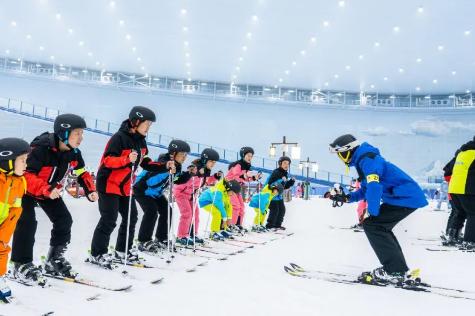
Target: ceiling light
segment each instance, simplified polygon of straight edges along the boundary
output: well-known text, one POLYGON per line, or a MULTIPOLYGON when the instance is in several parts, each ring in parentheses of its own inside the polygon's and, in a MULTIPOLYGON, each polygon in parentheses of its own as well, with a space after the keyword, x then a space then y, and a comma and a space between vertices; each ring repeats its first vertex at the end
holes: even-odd
POLYGON ((313 37, 309 40, 313 43, 317 42, 316 41, 316 38, 314 37, 313 37))
POLYGON ((239 61, 242 62, 243 61, 243 57, 239 57, 239 61))
POLYGON ((184 46, 189 46, 189 42, 188 41, 184 41, 184 46))
POLYGON ((27 36, 26 34, 26 39, 29 40, 33 37, 29 34, 27 36))
POLYGON ((388 81, 388 77, 384 77, 383 79, 384 81, 388 81))
POLYGON ((73 29, 69 28, 68 31, 69 34, 72 34, 73 33, 73 29))
POLYGON ((375 47, 379 47, 380 45, 380 43, 379 42, 375 42, 374 45, 375 47))
POLYGON ((142 65, 141 70, 145 70, 145 67, 143 66, 142 65))
POLYGON ((40 46, 39 49, 41 51, 43 51, 45 48, 42 46, 40 46))
POLYGON ((395 26, 394 28, 393 26, 393 31, 397 33, 398 32, 400 31, 400 27, 399 26, 395 26))
POLYGON ((417 58, 416 61, 417 63, 421 63, 422 61, 422 59, 421 58, 417 58))
POLYGON ((252 20, 255 22, 259 21, 258 20, 258 16, 257 15, 253 15, 255 16, 252 16, 252 20))
POLYGON ((345 1, 339 1, 338 3, 339 7, 345 7, 345 1))
POLYGON ((10 25, 13 27, 16 27, 17 25, 16 21, 11 21, 10 25))
POLYGON ((291 74, 290 73, 290 71, 289 70, 285 70, 284 74, 285 73, 287 75, 291 74))
POLYGON ((324 27, 328 27, 330 23, 328 22, 330 21, 323 21, 323 25, 324 27))
POLYGON ((184 32, 187 32, 188 31, 188 27, 184 26, 183 29, 184 32))
POLYGON ((424 12, 424 8, 425 7, 422 6, 418 7, 417 11, 420 13, 423 13, 424 12))
POLYGON ((61 14, 57 13, 59 14, 56 14, 56 19, 59 20, 61 19, 61 14))
POLYGON ((93 56, 93 53, 92 52, 88 52, 88 56, 91 57, 93 56))
POLYGON ((109 3, 110 7, 114 8, 116 4, 114 1, 112 1, 109 3))
POLYGON ((8 49, 6 50, 5 51, 5 52, 7 55, 10 54, 10 50, 8 49))
POLYGON ((422 89, 418 86, 414 89, 416 89, 416 91, 420 91, 422 89))
POLYGON ((398 69, 399 73, 404 73, 405 70, 402 68, 400 68, 398 69))
POLYGON ((324 86, 328 87, 329 86, 329 82, 325 82, 324 85, 324 86))
POLYGON ((253 33, 249 32, 246 34, 247 38, 251 39, 252 38, 252 34, 253 33))
POLYGON ((242 46, 242 50, 245 51, 247 51, 248 47, 247 49, 247 46, 242 46))
POLYGON ((451 73, 452 75, 456 75, 456 71, 452 71, 451 73))
POLYGON ((346 65, 345 68, 347 70, 351 70, 351 66, 350 65, 346 65))
POLYGON ((306 51, 304 50, 303 50, 299 53, 303 56, 306 55, 306 51))
POLYGON ((80 46, 84 46, 84 42, 82 41, 81 41, 77 44, 80 46))
POLYGON ((128 40, 131 40, 131 36, 132 35, 128 34, 124 37, 128 40))
POLYGON ((187 14, 187 10, 185 9, 181 9, 181 11, 180 11, 182 15, 186 15, 187 14))
POLYGON ((278 81, 281 83, 283 82, 283 79, 281 78, 280 77, 278 81))
POLYGON ((471 91, 467 89, 465 92, 468 94, 472 92, 471 91))
POLYGON ((466 30, 464 33, 465 36, 469 36, 471 33, 471 31, 470 30, 466 30))
POLYGON ((191 63, 187 62, 186 65, 186 67, 191 67, 191 63))
POLYGON ((97 65, 95 66, 99 66, 100 64, 100 62, 98 60, 95 64, 97 65))
POLYGON ((276 85, 274 85, 274 89, 277 89, 279 87, 276 85))
POLYGON ((338 79, 339 77, 338 73, 337 75, 336 73, 334 76, 335 79, 338 79))
POLYGON ((53 60, 55 59, 55 56, 50 56, 50 59, 53 60))
POLYGON ((364 59, 364 55, 360 55, 358 56, 359 60, 363 60, 364 59))
POLYGON ((189 58, 190 56, 189 52, 188 54, 187 52, 185 55, 186 58, 189 58))
POLYGON ((370 86, 371 89, 374 89, 375 87, 374 83, 373 85, 372 83, 370 86))
POLYGON ((240 71, 240 68, 241 67, 237 66, 234 68, 238 71, 240 71))
POLYGON ((436 79, 434 79, 432 80, 433 84, 437 84, 438 82, 438 80, 436 79))
POLYGON ((141 62, 140 61, 142 60, 141 57, 137 57, 137 61, 141 62))
POLYGON ((294 60, 292 63, 292 66, 296 66, 297 64, 296 60, 295 62, 294 60))
POLYGON ((436 48, 440 51, 444 50, 444 46, 442 45, 440 45, 436 48))
POLYGON ((123 21, 125 20, 120 20, 119 23, 122 27, 123 26, 125 22, 123 21))
POLYGON ((132 47, 132 51, 135 52, 136 51, 136 47, 132 47))

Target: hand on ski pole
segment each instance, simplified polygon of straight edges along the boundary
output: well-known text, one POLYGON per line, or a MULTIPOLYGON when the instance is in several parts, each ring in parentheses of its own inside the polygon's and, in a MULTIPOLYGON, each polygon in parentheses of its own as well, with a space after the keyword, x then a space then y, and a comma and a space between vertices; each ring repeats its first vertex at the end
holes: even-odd
POLYGON ((97 192, 91 192, 88 196, 89 201, 94 202, 98 201, 98 196, 97 192))
POLYGON ((61 193, 62 189, 61 188, 57 188, 55 187, 51 192, 48 197, 53 200, 56 199, 60 198, 61 197, 61 193))
POLYGON ((133 150, 128 156, 129 159, 131 163, 135 163, 138 157, 138 155, 137 151, 133 150))
POLYGON ((341 187, 337 184, 335 184, 335 186, 329 191, 328 191, 324 194, 324 198, 327 198, 333 201, 332 207, 340 207, 344 204, 342 203, 347 203, 349 200, 350 195, 345 194, 341 187))
POLYGON ((172 160, 170 161, 168 161, 166 165, 167 168, 171 174, 175 174, 176 172, 176 166, 174 161, 172 160))

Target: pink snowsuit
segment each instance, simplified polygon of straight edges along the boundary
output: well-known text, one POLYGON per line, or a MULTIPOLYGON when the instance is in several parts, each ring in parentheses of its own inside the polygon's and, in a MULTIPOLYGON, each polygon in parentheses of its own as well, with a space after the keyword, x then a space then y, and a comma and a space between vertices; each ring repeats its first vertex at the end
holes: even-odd
MULTIPOLYGON (((204 177, 192 176, 186 183, 174 185, 173 189, 173 193, 180 211, 180 216, 177 235, 178 238, 190 237, 191 225, 193 224, 193 233, 196 237, 198 231, 199 223, 198 190, 203 185, 204 177), (192 224, 193 216, 193 208, 195 216, 194 221, 192 224)), ((211 176, 205 178, 206 185, 211 186, 217 181, 215 177, 211 176)))
POLYGON ((299 185, 297 185, 296 190, 296 197, 299 198, 302 196, 302 187, 299 185))
MULTIPOLYGON (((365 200, 361 200, 360 202, 359 200, 357 207, 357 211, 358 219, 361 219, 365 210, 367 209, 367 201, 365 200)), ((356 181, 355 183, 355 187, 358 191, 361 187, 360 182, 358 181, 356 181)))
MULTIPOLYGON (((238 219, 240 218, 240 224, 242 224, 244 219, 245 211, 245 207, 243 199, 241 194, 234 194, 230 197, 230 201, 232 206, 232 224, 234 225, 238 224, 238 219)), ((245 181, 241 176, 245 176, 249 170, 242 170, 241 165, 237 164, 229 170, 225 177, 226 181, 237 180, 242 186, 245 181)))

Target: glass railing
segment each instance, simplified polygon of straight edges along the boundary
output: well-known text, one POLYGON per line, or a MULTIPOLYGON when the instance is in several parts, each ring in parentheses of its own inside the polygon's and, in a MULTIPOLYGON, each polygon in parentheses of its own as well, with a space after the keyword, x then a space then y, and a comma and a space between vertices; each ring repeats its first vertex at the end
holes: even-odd
MULTIPOLYGON (((0 97, 0 109, 6 111, 40 119, 47 121, 54 121, 55 117, 60 114, 59 110, 40 105, 34 104, 11 98, 4 98, 0 97)), ((237 150, 231 150, 191 141, 186 139, 191 148, 191 154, 199 157, 199 153, 205 148, 210 147, 218 151, 221 158, 220 162, 227 164, 240 158, 237 150)), ((320 171, 317 173, 309 173, 308 180, 312 183, 327 185, 335 183, 341 183, 347 185, 351 183, 351 177, 325 171, 320 171)), ((106 135, 111 135, 119 129, 120 124, 88 117, 83 117, 86 121, 89 131, 106 135)), ((255 155, 253 159, 253 166, 264 173, 269 173, 278 166, 276 160, 255 155)), ((172 136, 155 133, 149 133, 147 137, 147 141, 150 146, 166 149, 170 141, 174 139, 172 136)), ((306 169, 300 169, 298 165, 292 164, 289 171, 291 175, 302 181, 307 181, 306 169)))
POLYGON ((88 69, 60 64, 56 64, 37 62, 8 57, 0 57, 0 71, 6 73, 12 73, 39 77, 70 82, 85 82, 99 86, 103 86, 126 88, 141 91, 151 91, 216 99, 259 102, 308 104, 318 106, 334 106, 400 108, 458 108, 473 107, 473 93, 469 91, 434 95, 419 93, 393 94, 362 91, 340 91, 283 87, 259 85, 239 84, 231 82, 221 82, 201 80, 190 80, 157 75, 122 72, 93 69, 88 69))

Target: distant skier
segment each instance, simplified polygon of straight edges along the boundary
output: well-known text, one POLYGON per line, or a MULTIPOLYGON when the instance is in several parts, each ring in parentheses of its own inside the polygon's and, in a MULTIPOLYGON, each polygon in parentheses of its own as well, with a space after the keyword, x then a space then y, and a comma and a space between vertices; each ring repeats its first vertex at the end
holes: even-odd
MULTIPOLYGON (((448 199, 451 206, 451 212, 448 219, 446 227, 445 234, 441 236, 443 245, 452 246, 461 243, 462 241, 461 235, 467 215, 463 209, 458 210, 454 203, 450 194, 448 194, 448 199)), ((444 178, 450 187, 450 183, 456 158, 456 156, 455 157, 444 166, 444 178)), ((457 151, 456 155, 460 152, 457 151)))
POLYGON ((451 195, 455 208, 460 212, 464 212, 467 218, 465 227, 463 248, 468 249, 475 249, 475 136, 473 139, 462 146, 456 154, 456 156, 449 188, 449 192, 451 195))
MULTIPOLYGON (((251 181, 255 181, 260 178, 260 174, 254 174, 250 171, 251 167, 251 163, 254 153, 253 147, 242 147, 239 153, 240 159, 234 162, 229 165, 227 174, 225 176, 226 181, 237 181, 241 186, 241 190, 245 182, 249 183, 251 181)), ((244 229, 242 225, 244 220, 245 211, 245 207, 242 195, 240 194, 231 195, 232 212, 232 216, 230 229, 236 231, 243 231, 244 229)))
POLYGON ((26 181, 23 175, 27 166, 26 162, 30 147, 28 143, 21 139, 17 138, 5 138, 0 140, 0 301, 8 301, 12 294, 11 290, 6 281, 6 277, 8 262, 8 255, 10 251, 9 243, 15 229, 17 222, 21 215, 22 209, 22 198, 26 191, 26 181))
MULTIPOLYGON (((278 161, 278 168, 275 169, 265 182, 271 187, 278 183, 282 184, 284 190, 291 188, 295 182, 295 178, 289 178, 288 171, 290 167, 291 159, 285 156, 281 156, 278 161)), ((284 202, 283 194, 281 193, 273 198, 269 206, 269 215, 267 221, 266 228, 269 229, 285 230, 286 228, 282 225, 284 218, 286 210, 284 202)))
POLYGON ((276 196, 284 193, 284 186, 280 183, 276 182, 269 187, 269 184, 265 185, 263 189, 259 193, 254 195, 251 199, 249 206, 253 208, 256 213, 254 219, 254 224, 251 231, 262 232, 267 231, 267 229, 264 225, 267 215, 270 203, 276 196))
POLYGON ((24 175, 27 181, 27 192, 22 201, 23 211, 17 224, 13 239, 12 255, 11 259, 14 264, 13 275, 18 278, 28 282, 37 282, 44 285, 41 268, 33 265, 33 251, 37 226, 35 208, 38 204, 44 211, 52 223, 50 246, 45 265, 46 272, 68 277, 75 277, 76 273, 72 270, 71 264, 64 256, 71 239, 72 216, 62 198, 61 192, 64 188, 66 179, 70 173, 75 173, 78 183, 84 188, 87 198, 94 203, 98 198, 95 186, 90 175, 85 169, 85 164, 81 153, 78 148, 81 144, 83 139, 83 132, 86 127, 86 123, 82 117, 72 114, 62 114, 56 117, 54 124, 54 133, 45 132, 34 139, 30 144, 32 148, 27 161, 27 169, 24 175))
POLYGON ((330 151, 337 154, 340 159, 349 167, 356 167, 362 189, 347 195, 341 190, 335 190, 325 193, 325 197, 331 199, 339 206, 348 202, 355 202, 366 199, 368 204, 367 212, 364 216, 363 227, 367 237, 380 262, 383 266, 363 275, 370 274, 373 279, 381 282, 394 283, 405 282, 406 273, 409 269, 407 265, 401 248, 392 230, 398 223, 418 208, 429 205, 422 190, 416 182, 399 168, 386 160, 381 156, 379 150, 365 142, 360 144, 354 136, 347 134, 337 138, 330 146, 330 151))

